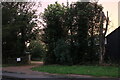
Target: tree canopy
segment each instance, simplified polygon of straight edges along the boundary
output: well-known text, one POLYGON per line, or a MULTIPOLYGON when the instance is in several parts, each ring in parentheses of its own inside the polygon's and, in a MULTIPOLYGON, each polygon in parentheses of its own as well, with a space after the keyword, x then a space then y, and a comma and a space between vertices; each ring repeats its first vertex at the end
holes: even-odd
POLYGON ((25 2, 2 2, 2 33, 3 31, 2 35, 2 39, 3 53, 3 57, 14 57, 21 56, 25 55, 25 52, 27 43, 34 39, 35 39, 35 37, 38 32, 38 30, 34 27, 37 27, 37 25, 36 21, 35 21, 37 17, 35 13, 36 9, 35 11, 33 8, 35 5, 35 3, 25 2))
POLYGON ((102 6, 95 3, 85 2, 76 2, 66 6, 64 4, 60 5, 60 4, 56 2, 55 4, 51 4, 46 8, 44 13, 43 18, 46 24, 45 29, 44 27, 43 41, 47 46, 47 50, 48 50, 46 55, 45 62, 47 64, 57 63, 64 64, 68 63, 69 65, 74 64, 81 64, 85 62, 90 62, 90 63, 94 62, 99 59, 97 58, 99 57, 96 50, 97 48, 95 41, 98 38, 96 37, 99 33, 99 25, 100 19, 99 21, 100 13, 101 12, 103 8, 102 6))
POLYGON ((3 57, 7 58, 10 57, 16 57, 23 56, 25 55, 25 51, 29 50, 32 54, 32 56, 37 57, 37 56, 44 57, 44 60, 45 64, 58 64, 71 65, 91 63, 95 63, 99 61, 100 58, 102 63, 103 61, 103 57, 104 49, 105 49, 104 40, 106 32, 108 25, 108 21, 109 21, 108 16, 107 14, 107 19, 104 14, 102 6, 97 4, 98 3, 84 2, 74 2, 69 5, 68 3, 66 7, 64 4, 58 4, 60 3, 56 2, 53 4, 48 5, 48 6, 44 11, 43 15, 41 16, 40 16, 36 14, 37 9, 36 3, 30 2, 2 2, 2 30, 3 34, 2 35, 3 57), (43 29, 39 29, 38 24, 40 22, 40 25, 44 24, 43 29), (104 23, 106 19, 106 28, 104 31, 104 23), (37 20, 41 19, 42 17, 43 21, 44 22, 41 22, 37 20), (31 44, 28 48, 27 44, 29 43, 31 44), (103 47, 104 44, 104 48, 100 47, 103 47), (37 54, 40 53, 42 54, 37 54))

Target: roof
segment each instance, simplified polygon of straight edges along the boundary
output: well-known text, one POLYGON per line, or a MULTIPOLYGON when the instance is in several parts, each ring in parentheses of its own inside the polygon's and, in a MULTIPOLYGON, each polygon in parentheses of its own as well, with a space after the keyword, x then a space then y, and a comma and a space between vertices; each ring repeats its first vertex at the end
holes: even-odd
POLYGON ((111 35, 117 31, 118 30, 120 30, 120 26, 114 30, 109 34, 105 37, 107 37, 111 35))

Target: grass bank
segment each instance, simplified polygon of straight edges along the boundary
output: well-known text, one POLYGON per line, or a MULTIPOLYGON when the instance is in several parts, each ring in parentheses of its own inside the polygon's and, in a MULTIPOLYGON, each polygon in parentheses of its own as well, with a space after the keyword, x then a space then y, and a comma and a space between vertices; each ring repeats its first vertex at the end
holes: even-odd
POLYGON ((36 67, 32 68, 33 71, 46 72, 51 73, 66 74, 76 74, 85 75, 89 75, 99 77, 118 77, 118 73, 120 68, 113 66, 68 66, 54 65, 42 65, 44 66, 36 67))

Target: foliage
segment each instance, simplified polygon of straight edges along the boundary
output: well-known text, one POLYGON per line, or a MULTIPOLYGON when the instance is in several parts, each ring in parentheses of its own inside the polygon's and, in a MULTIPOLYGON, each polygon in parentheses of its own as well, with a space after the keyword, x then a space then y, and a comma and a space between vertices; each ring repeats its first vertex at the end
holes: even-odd
POLYGON ((50 63, 48 64, 55 63, 56 63, 56 58, 54 52, 54 48, 56 47, 56 43, 57 41, 65 36, 64 31, 62 27, 63 27, 62 24, 62 16, 64 13, 64 7, 56 2, 55 4, 50 4, 47 8, 47 10, 46 8, 43 16, 43 19, 46 24, 45 28, 44 29, 45 34, 43 34, 43 39, 42 41, 46 44, 48 52, 47 50, 47 52, 45 60, 45 64, 50 63))
POLYGON ((26 55, 24 53, 26 49, 26 43, 30 42, 31 40, 35 39, 35 37, 38 31, 37 30, 35 27, 37 26, 36 21, 35 21, 37 17, 36 18, 35 11, 35 10, 31 8, 35 5, 35 3, 25 2, 24 3, 20 2, 2 2, 2 15, 3 13, 2 18, 3 16, 2 21, 2 33, 3 31, 2 37, 3 41, 2 39, 3 53, 3 57, 14 57, 26 55))
POLYGON ((55 63, 62 64, 60 63, 64 64, 68 63, 69 64, 86 64, 84 63, 89 62, 93 63, 95 59, 97 61, 99 56, 97 54, 95 41, 96 37, 99 33, 98 31, 99 29, 99 25, 96 23, 99 23, 99 18, 100 12, 103 9, 101 5, 98 5, 94 3, 86 2, 79 2, 73 3, 67 6, 61 5, 56 2, 55 4, 51 4, 46 8, 44 13, 43 18, 46 24, 45 28, 44 29, 43 40, 44 42, 47 46, 48 51, 47 52, 45 60, 46 63, 55 64, 55 63), (89 42, 89 47, 88 45, 89 42), (69 48, 68 46, 69 44, 69 48), (64 49, 65 48, 67 49, 64 49))
POLYGON ((95 42, 99 42, 100 28, 103 24, 105 22, 101 21, 101 11, 103 14, 103 8, 102 6, 95 3, 85 2, 76 2, 66 6, 63 3, 62 5, 56 2, 53 4, 48 5, 48 6, 45 10, 42 17, 45 24, 43 29, 43 33, 39 33, 41 32, 37 24, 38 17, 36 15, 36 10, 34 10, 35 3, 27 2, 21 3, 23 2, 4 2, 6 3, 2 3, 3 7, 3 14, 2 18, 3 24, 2 23, 3 29, 2 28, 3 35, 3 40, 2 44, 3 48, 3 56, 6 57, 12 57, 23 56, 25 52, 27 49, 27 44, 30 43, 29 49, 30 49, 33 56, 34 57, 39 57, 37 56, 43 57, 43 54, 46 50, 45 55, 45 59, 44 57, 45 64, 66 64, 70 65, 77 64, 94 63, 93 62, 98 60, 99 55, 98 54, 99 51, 97 51, 98 47, 95 42), (41 35, 42 42, 46 45, 46 49, 44 50, 43 47, 38 40, 35 40, 38 34, 41 35))
POLYGON ((72 59, 70 55, 69 56, 70 51, 70 47, 68 43, 67 43, 63 40, 59 40, 56 42, 56 46, 54 50, 54 51, 56 58, 56 60, 58 64, 61 64, 68 65, 66 64, 71 65, 72 64, 71 61, 72 63, 71 59, 72 59))
POLYGON ((35 41, 31 41, 29 46, 28 49, 30 52, 32 56, 31 55, 32 59, 32 60, 36 60, 37 59, 42 60, 45 54, 45 52, 44 45, 40 44, 42 43, 36 40, 35 41))

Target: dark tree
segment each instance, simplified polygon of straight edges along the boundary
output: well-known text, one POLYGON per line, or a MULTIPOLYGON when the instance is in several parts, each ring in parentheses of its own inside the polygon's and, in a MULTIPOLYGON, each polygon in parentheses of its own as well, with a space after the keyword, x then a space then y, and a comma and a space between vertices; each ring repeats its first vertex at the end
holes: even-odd
POLYGON ((2 33, 3 31, 2 37, 3 41, 2 39, 3 53, 3 57, 14 57, 21 56, 25 55, 25 52, 27 43, 34 39, 35 39, 35 37, 38 32, 36 28, 34 27, 37 27, 36 21, 35 21, 37 17, 35 13, 37 11, 32 8, 35 6, 35 3, 27 2, 2 2, 2 15, 3 13, 2 18, 2 33))
POLYGON ((45 34, 42 35, 44 35, 43 38, 43 42, 46 43, 47 47, 47 53, 45 59, 45 64, 51 64, 56 63, 56 57, 54 53, 54 48, 56 47, 56 43, 57 41, 65 36, 62 24, 63 23, 63 19, 62 15, 63 17, 65 10, 65 8, 56 2, 55 4, 51 4, 46 8, 44 13, 43 18, 46 24, 45 28, 44 29, 45 34))
MULTIPOLYGON (((97 53, 98 45, 96 45, 96 42, 100 42, 98 40, 100 24, 99 25, 100 19, 100 12, 102 11, 103 7, 100 5, 94 3, 86 2, 75 2, 77 3, 67 4, 67 6, 61 5, 57 3, 49 5, 47 9, 45 9, 44 16, 45 17, 43 17, 46 24, 46 25, 44 28, 43 40, 44 42, 47 46, 47 52, 45 62, 48 63, 54 64, 55 63, 62 64, 60 63, 64 64, 68 63, 68 65, 79 64, 84 64, 88 62, 93 63, 94 61, 98 61, 99 56, 97 53)), ((102 24, 104 23, 103 21, 102 24)))

